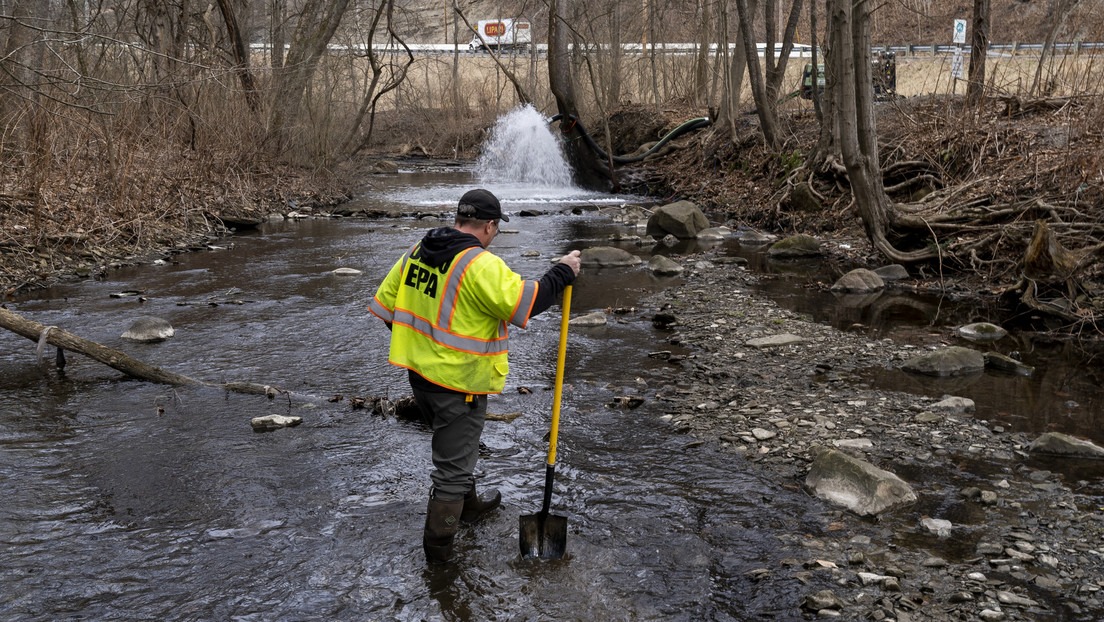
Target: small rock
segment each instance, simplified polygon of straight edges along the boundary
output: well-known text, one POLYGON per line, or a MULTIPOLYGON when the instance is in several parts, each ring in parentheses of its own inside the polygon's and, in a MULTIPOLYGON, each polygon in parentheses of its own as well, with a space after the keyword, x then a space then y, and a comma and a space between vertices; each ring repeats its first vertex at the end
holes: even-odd
POLYGON ((761 441, 770 439, 776 437, 778 434, 772 431, 761 428, 752 428, 752 434, 756 440, 761 441))
POLYGON ((807 595, 804 600, 803 607, 809 610, 820 612, 822 610, 838 610, 844 608, 844 602, 830 590, 822 590, 816 593, 807 595))
POLYGON ((928 411, 917 414, 913 419, 919 423, 929 424, 932 423, 937 423, 943 420, 943 416, 928 411))
POLYGON ((792 334, 785 333, 766 337, 751 339, 745 342, 745 345, 757 348, 764 348, 791 345, 804 342, 805 338, 792 334))
POLYGON ((754 246, 767 244, 773 242, 779 238, 775 235, 761 232, 746 227, 740 226, 733 235, 742 245, 754 246))
POLYGON ((969 341, 976 342, 990 342, 999 340, 1008 334, 1008 331, 999 326, 985 322, 978 322, 960 326, 956 331, 956 335, 969 341))
POLYGON ((997 599, 999 603, 1025 607, 1032 607, 1039 606, 1037 602, 1029 598, 1023 597, 1012 592, 1006 591, 997 591, 997 599))
POLYGON ((874 573, 860 572, 856 574, 863 586, 882 584, 886 580, 892 578, 887 576, 874 573))
POLYGON ((983 371, 985 364, 985 359, 982 353, 972 349, 956 346, 952 346, 912 358, 901 366, 905 372, 941 377, 969 374, 983 371))
POLYGON ((569 321, 569 324, 573 326, 590 327, 602 326, 607 324, 607 319, 606 314, 600 311, 574 318, 569 321))
POLYGON ((941 519, 927 518, 921 519, 921 525, 929 531, 941 538, 949 537, 952 533, 953 528, 953 524, 949 521, 941 519))
POLYGON ((868 449, 873 447, 873 442, 867 438, 854 438, 850 439, 839 439, 832 441, 833 445, 838 448, 859 449, 868 449))
POLYGON ((153 343, 163 341, 174 336, 175 330, 168 321, 161 318, 150 316, 143 316, 136 319, 121 336, 124 339, 145 343, 153 343))
POLYGON ((251 425, 255 431, 265 431, 274 430, 286 427, 293 427, 301 424, 303 418, 296 416, 288 416, 273 414, 251 419, 251 425))
POLYGON ((954 414, 964 414, 974 412, 975 408, 975 404, 973 400, 967 398, 948 396, 931 406, 932 411, 943 412, 954 414))
POLYGON ((727 227, 722 226, 720 227, 712 227, 701 230, 697 233, 696 238, 703 241, 722 241, 732 236, 732 231, 727 227))
POLYGON ((962 591, 952 593, 948 599, 952 603, 964 603, 971 602, 975 600, 974 596, 970 592, 962 591))
POLYGON ((581 254, 581 262, 584 267, 626 267, 633 266, 643 263, 641 259, 625 250, 613 247, 603 246, 584 249, 581 254))

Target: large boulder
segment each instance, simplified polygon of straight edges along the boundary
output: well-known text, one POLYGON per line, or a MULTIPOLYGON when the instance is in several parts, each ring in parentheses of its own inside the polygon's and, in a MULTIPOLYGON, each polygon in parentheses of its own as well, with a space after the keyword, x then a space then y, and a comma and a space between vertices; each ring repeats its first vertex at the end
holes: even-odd
POLYGON ((1026 364, 1009 356, 994 352, 988 352, 984 354, 987 368, 1018 375, 1031 376, 1034 372, 1034 367, 1026 364))
POLYGON ((903 370, 912 373, 940 377, 973 374, 984 370, 986 361, 983 353, 971 349, 957 346, 952 346, 917 356, 905 362, 902 366, 903 370))
POLYGON ((647 264, 649 268, 656 276, 675 276, 684 272, 685 268, 677 262, 665 256, 659 255, 653 255, 647 264))
POLYGON ((820 241, 810 235, 798 234, 783 239, 773 244, 766 253, 769 257, 782 259, 793 258, 814 257, 821 256, 823 252, 820 241))
POLYGON ((697 205, 689 201, 679 201, 657 208, 649 219, 647 224, 646 233, 657 239, 661 239, 669 234, 681 239, 694 239, 699 232, 709 227, 709 223, 704 214, 697 205))
POLYGON ((583 267, 624 267, 639 265, 643 260, 639 257, 623 249, 606 246, 599 246, 585 249, 581 251, 581 262, 583 267))
POLYGON ((832 285, 831 291, 836 292, 861 294, 875 292, 884 289, 885 284, 882 278, 872 270, 862 268, 858 268, 845 274, 832 285))
POLYGON ((1072 457, 1079 457, 1104 459, 1104 449, 1086 440, 1080 439, 1063 433, 1049 432, 1043 434, 1033 441, 1029 448, 1031 452, 1061 455, 1072 457))
POLYGON ((846 508, 862 516, 876 515, 886 510, 915 502, 918 498, 910 486, 894 474, 838 450, 822 448, 816 457, 806 478, 805 486, 818 497, 846 508))
POLYGON ((153 343, 163 341, 174 336, 175 330, 167 320, 152 316, 141 316, 134 320, 128 329, 120 336, 124 339, 145 343, 153 343))
POLYGON ((909 274, 906 268, 899 264, 890 264, 875 269, 874 272, 880 276, 884 282, 888 282, 909 279, 909 274))

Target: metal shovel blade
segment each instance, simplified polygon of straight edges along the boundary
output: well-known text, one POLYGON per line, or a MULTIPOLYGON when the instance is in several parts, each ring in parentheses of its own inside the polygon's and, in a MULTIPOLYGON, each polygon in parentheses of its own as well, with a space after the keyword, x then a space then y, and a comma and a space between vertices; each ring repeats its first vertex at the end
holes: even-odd
POLYGON ((520 551, 523 557, 538 557, 546 559, 561 559, 566 551, 567 521, 566 516, 556 515, 542 512, 536 514, 519 516, 520 551))

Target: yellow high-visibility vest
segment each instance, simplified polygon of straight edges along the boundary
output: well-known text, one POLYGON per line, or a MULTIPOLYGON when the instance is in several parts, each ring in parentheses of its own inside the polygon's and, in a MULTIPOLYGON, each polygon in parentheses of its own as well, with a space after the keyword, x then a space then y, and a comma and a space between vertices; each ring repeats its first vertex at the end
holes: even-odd
POLYGON ((502 259, 480 247, 464 249, 442 270, 417 260, 417 245, 394 264, 369 305, 369 311, 393 325, 388 362, 417 373, 434 384, 456 391, 473 394, 501 393, 508 373, 508 324, 525 328, 537 293, 539 282, 525 280, 509 268, 502 259))

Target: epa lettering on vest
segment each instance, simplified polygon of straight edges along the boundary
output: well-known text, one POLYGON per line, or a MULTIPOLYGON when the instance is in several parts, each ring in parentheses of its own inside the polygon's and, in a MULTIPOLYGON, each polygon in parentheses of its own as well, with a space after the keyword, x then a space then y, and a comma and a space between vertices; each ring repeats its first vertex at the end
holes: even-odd
POLYGON ((423 268, 415 264, 410 264, 409 269, 404 282, 405 285, 416 289, 431 297, 436 298, 438 283, 438 279, 437 275, 434 271, 423 268))

